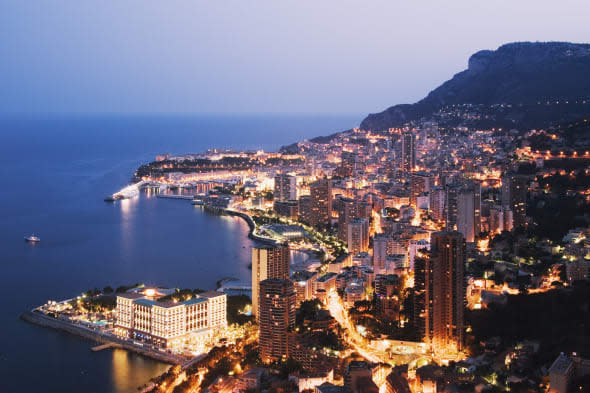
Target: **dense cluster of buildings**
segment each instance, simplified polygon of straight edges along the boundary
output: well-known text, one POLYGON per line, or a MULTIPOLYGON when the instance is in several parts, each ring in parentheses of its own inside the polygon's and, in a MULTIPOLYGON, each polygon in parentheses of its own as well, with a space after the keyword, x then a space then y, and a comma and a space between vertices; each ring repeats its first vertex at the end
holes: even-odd
MULTIPOLYGON (((330 297, 336 295, 344 309, 361 309, 373 313, 378 320, 389 321, 401 326, 410 323, 416 332, 416 338, 426 345, 431 358, 441 362, 464 358, 466 329, 464 315, 468 285, 465 263, 476 251, 480 240, 527 223, 526 208, 529 179, 506 168, 505 138, 492 138, 491 132, 482 131, 466 135, 439 132, 436 122, 425 122, 419 129, 392 129, 384 133, 374 133, 357 130, 341 133, 327 145, 305 141, 297 145, 299 154, 305 158, 304 163, 261 169, 262 175, 247 181, 252 193, 235 206, 239 209, 262 208, 256 193, 271 188, 272 200, 264 206, 290 223, 308 225, 311 230, 332 234, 346 249, 319 269, 291 271, 289 263, 289 240, 286 236, 271 236, 278 242, 252 248, 252 309, 259 326, 260 357, 263 362, 272 363, 291 358, 305 365, 307 372, 329 369, 330 362, 316 350, 312 326, 328 326, 337 334, 338 325, 330 315, 317 321, 308 321, 304 333, 296 321, 297 310, 304 301, 318 300, 329 308, 330 297), (413 314, 409 318, 401 307, 409 290, 412 294, 413 314)), ((398 370, 382 376, 380 385, 392 392, 410 392, 406 374, 398 370)), ((374 385, 370 370, 364 364, 350 364, 347 376, 363 375, 361 386, 374 385)), ((372 391, 361 389, 354 376, 346 382, 351 391, 372 391)), ((331 391, 330 380, 315 391, 331 391)), ((260 233, 270 234, 269 226, 263 226, 260 233)))
MULTIPOLYGON (((273 209, 276 214, 308 225, 319 230, 331 228, 348 252, 319 272, 289 272, 287 245, 254 248, 252 262, 253 309, 258 319, 262 314, 273 315, 268 309, 275 303, 262 303, 262 288, 265 280, 293 280, 292 296, 283 296, 282 303, 293 300, 293 305, 274 305, 285 310, 296 307, 304 300, 319 299, 325 302, 331 290, 338 292, 345 307, 354 307, 356 302, 369 299, 368 293, 373 292, 380 318, 399 321, 402 292, 412 282, 415 289, 415 324, 423 340, 441 357, 458 357, 464 347, 465 267, 469 247, 473 248, 477 237, 483 232, 489 232, 489 225, 513 226, 513 215, 506 213, 499 219, 490 214, 498 204, 502 212, 513 211, 523 212, 522 182, 514 175, 510 184, 498 192, 498 202, 482 200, 482 183, 489 182, 495 187, 500 187, 500 176, 495 172, 485 179, 457 171, 455 162, 466 150, 441 151, 440 134, 436 124, 431 122, 422 129, 391 130, 383 135, 357 130, 344 133, 327 145, 304 142, 298 145, 306 159, 305 165, 298 167, 282 167, 273 178, 273 209), (449 155, 454 161, 440 160, 442 155, 449 155), (433 155, 427 150, 434 147, 437 153, 433 155)), ((268 335, 274 326, 283 330, 283 337, 292 326, 289 315, 280 312, 281 322, 260 330, 268 335)), ((479 146, 483 151, 490 135, 484 134, 470 143, 470 147, 479 146)), ((272 359, 286 358, 288 346, 282 343, 283 354, 272 359)), ((270 347, 264 353, 274 353, 270 347)))
MULTIPOLYGON (((560 278, 557 265, 535 276, 531 267, 538 260, 521 258, 514 250, 535 247, 552 256, 563 256, 564 285, 589 278, 590 234, 586 228, 571 230, 559 246, 545 240, 532 244, 512 236, 517 228, 522 232, 534 224, 529 214, 531 197, 548 192, 541 189, 533 173, 549 176, 550 172, 522 170, 514 153, 523 142, 517 131, 475 130, 459 126, 444 129, 435 121, 423 121, 404 128, 374 132, 355 129, 332 136, 328 142, 304 141, 272 158, 272 165, 257 165, 234 184, 231 209, 264 218, 253 233, 266 236, 265 245, 252 248, 252 310, 259 327, 260 360, 269 365, 291 358, 302 364, 307 377, 299 375, 300 385, 318 392, 360 391, 415 392, 435 392, 446 386, 490 384, 482 379, 467 381, 463 371, 442 369, 437 366, 383 369, 376 365, 389 362, 393 345, 383 338, 410 325, 415 335, 408 340, 414 348, 424 348, 423 358, 438 364, 462 361, 467 355, 465 308, 480 309, 494 302, 505 304, 506 294, 549 291, 560 278), (325 332, 346 340, 365 357, 382 362, 349 362, 344 373, 343 386, 333 385, 334 353, 324 346, 325 332), (291 248, 313 250, 322 262, 305 267, 289 265, 291 248), (300 308, 310 301, 316 301, 319 308, 312 319, 297 320, 300 308), (378 321, 370 327, 355 324, 364 317, 378 321)), ((216 327, 199 319, 211 300, 206 295, 173 305, 163 305, 152 299, 133 294, 118 299, 117 313, 121 313, 120 332, 161 343, 191 331, 216 327), (163 317, 173 322, 164 333, 159 324, 163 317)), ((557 387, 559 375, 569 375, 575 361, 558 360, 551 369, 557 387)), ((537 157, 526 164, 538 169, 543 167, 537 157)), ((457 108, 438 115, 456 117, 457 108)), ((463 370, 474 366, 466 363, 463 370)))

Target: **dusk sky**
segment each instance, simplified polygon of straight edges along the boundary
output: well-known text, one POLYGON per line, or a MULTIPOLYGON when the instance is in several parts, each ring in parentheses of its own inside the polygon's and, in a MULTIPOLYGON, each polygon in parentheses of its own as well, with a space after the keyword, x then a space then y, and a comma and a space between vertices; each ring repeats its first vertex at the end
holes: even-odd
POLYGON ((435 87, 466 67, 469 56, 480 49, 494 49, 508 41, 559 41, 590 42, 588 19, 590 8, 589 0, 567 1, 512 0, 508 1, 346 1, 202 1, 196 0, 136 1, 42 1, 2 0, 0 7, 0 112, 170 112, 215 113, 249 112, 264 113, 365 113, 379 111, 393 104, 415 102, 435 87))

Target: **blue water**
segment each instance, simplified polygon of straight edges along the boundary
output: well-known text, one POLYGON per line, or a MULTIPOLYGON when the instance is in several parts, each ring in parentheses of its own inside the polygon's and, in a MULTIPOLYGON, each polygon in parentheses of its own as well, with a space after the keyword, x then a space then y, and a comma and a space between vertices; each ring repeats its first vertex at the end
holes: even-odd
POLYGON ((353 127, 358 124, 361 116, 50 116, 0 118, 0 392, 86 392, 107 393, 132 392, 168 366, 121 350, 90 351, 91 342, 59 332, 27 324, 18 319, 20 313, 44 302, 72 297, 94 287, 115 286, 138 282, 168 286, 212 289, 217 280, 229 276, 248 281, 251 242, 247 237, 247 225, 239 219, 209 215, 181 200, 165 200, 143 195, 135 199, 113 204, 103 202, 103 197, 125 186, 137 166, 153 159, 156 154, 169 152, 174 154, 196 152, 215 147, 249 149, 275 149, 284 144, 353 127), (22 237, 32 232, 41 237, 42 242, 36 246, 25 243, 22 237))

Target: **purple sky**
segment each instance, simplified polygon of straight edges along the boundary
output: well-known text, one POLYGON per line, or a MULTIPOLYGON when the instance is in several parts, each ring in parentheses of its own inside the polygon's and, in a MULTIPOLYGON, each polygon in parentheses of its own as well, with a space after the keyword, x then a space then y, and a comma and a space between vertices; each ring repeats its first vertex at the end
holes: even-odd
POLYGON ((439 84, 466 67, 469 55, 480 49, 494 49, 503 43, 515 41, 560 41, 589 42, 590 0, 567 1, 521 0, 378 1, 316 0, 312 1, 140 0, 0 0, 0 112, 194 112, 363 113, 379 111, 390 105, 417 101, 439 84))

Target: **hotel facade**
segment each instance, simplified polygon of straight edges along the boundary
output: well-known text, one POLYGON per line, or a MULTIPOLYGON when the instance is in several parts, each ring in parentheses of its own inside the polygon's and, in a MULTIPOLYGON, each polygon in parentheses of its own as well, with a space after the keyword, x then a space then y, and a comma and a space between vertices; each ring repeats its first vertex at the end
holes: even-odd
POLYGON ((124 293, 117 296, 116 305, 116 319, 114 333, 119 336, 149 343, 155 346, 165 348, 177 348, 184 342, 189 340, 202 342, 211 338, 214 332, 223 330, 227 327, 226 312, 227 297, 224 293, 213 291, 198 294, 194 298, 179 302, 171 300, 157 300, 165 296, 155 290, 148 289, 141 292, 124 293))

